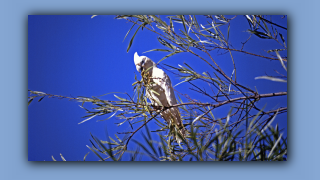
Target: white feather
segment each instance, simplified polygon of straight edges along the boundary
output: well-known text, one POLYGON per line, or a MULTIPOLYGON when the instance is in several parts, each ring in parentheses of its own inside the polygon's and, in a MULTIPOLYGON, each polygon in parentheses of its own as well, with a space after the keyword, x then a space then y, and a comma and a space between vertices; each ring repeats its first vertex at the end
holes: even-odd
MULTIPOLYGON (((134 55, 134 62, 137 70, 138 72, 141 68, 144 70, 148 70, 151 79, 154 83, 153 87, 152 88, 153 91, 157 92, 157 94, 151 91, 147 91, 146 97, 154 104, 157 105, 167 106, 165 107, 171 106, 177 104, 177 103, 171 81, 169 77, 163 70, 156 67, 156 62, 155 64, 152 60, 145 56, 139 56, 136 51, 134 55)), ((181 119, 180 113, 178 107, 173 107, 169 109, 168 109, 161 113, 161 115, 166 121, 170 126, 172 122, 173 124, 178 126, 180 130, 180 132, 184 137, 185 133, 181 119)))

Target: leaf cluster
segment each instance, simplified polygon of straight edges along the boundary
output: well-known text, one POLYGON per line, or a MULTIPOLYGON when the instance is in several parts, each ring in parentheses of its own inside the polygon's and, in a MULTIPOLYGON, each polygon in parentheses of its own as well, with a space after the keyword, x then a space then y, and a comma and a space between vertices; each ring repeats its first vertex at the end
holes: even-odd
MULTIPOLYGON (((189 90, 198 95, 192 97, 185 92, 176 92, 178 104, 168 107, 162 106, 160 102, 151 99, 159 105, 152 104, 149 93, 157 93, 151 88, 155 86, 146 69, 141 74, 141 80, 136 76, 133 85, 133 96, 126 93, 109 93, 105 95, 114 95, 115 100, 104 100, 99 97, 68 97, 29 90, 30 94, 28 98, 29 105, 37 97, 39 102, 45 97, 61 98, 82 102, 81 106, 88 114, 80 124, 99 116, 109 115, 105 120, 117 118, 117 126, 127 125, 130 129, 129 131, 119 132, 112 137, 107 134, 107 140, 101 140, 92 135, 91 146, 87 147, 102 161, 111 160, 115 161, 136 160, 167 161, 282 161, 287 159, 287 138, 283 138, 283 133, 278 126, 272 124, 278 114, 287 113, 287 107, 280 107, 269 109, 261 108, 261 99, 275 98, 279 96, 286 96, 288 92, 271 92, 267 94, 260 94, 258 90, 240 83, 241 79, 237 80, 237 63, 244 63, 234 58, 233 53, 241 53, 255 57, 261 60, 272 60, 279 61, 279 66, 287 72, 286 42, 284 34, 278 33, 277 28, 287 29, 272 21, 272 16, 252 15, 239 16, 207 15, 201 17, 193 15, 159 16, 153 15, 118 15, 115 19, 123 19, 132 24, 124 38, 128 37, 131 31, 135 31, 128 44, 127 51, 129 51, 137 34, 141 29, 153 32, 164 49, 152 49, 145 52, 161 51, 169 53, 157 62, 157 66, 176 75, 182 81, 175 86, 185 83, 189 85, 189 90), (249 37, 239 50, 233 47, 230 32, 233 28, 232 23, 237 18, 245 18, 249 26, 247 32, 249 37), (183 138, 173 127, 162 120, 160 113, 175 106, 179 108, 187 136, 183 138), (207 71, 200 71, 186 62, 182 65, 175 66, 160 63, 179 53, 187 53, 206 64, 207 71), (266 51, 267 55, 260 54, 243 50, 246 43, 250 41, 252 36, 255 36, 263 41, 275 41, 280 46, 266 51), (232 62, 232 73, 225 71, 214 58, 216 53, 229 54, 232 62), (223 107, 229 111, 220 118, 216 118, 213 110, 223 107), (138 133, 142 133, 142 141, 137 141, 134 136, 138 133), (158 129, 149 129, 148 123, 152 121, 158 129), (92 109, 85 108, 85 102, 94 105, 92 109), (183 141, 178 143, 175 137, 179 137, 183 141)), ((287 75, 276 72, 281 76, 267 75, 262 75, 254 79, 265 79, 280 83, 287 83, 287 75)))

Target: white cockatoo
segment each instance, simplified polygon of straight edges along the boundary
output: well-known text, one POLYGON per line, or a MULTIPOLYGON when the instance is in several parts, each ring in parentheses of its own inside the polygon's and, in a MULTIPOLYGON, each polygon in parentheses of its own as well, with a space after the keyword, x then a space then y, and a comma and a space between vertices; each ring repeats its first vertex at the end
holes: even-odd
MULTIPOLYGON (((152 60, 145 56, 139 56, 136 51, 134 55, 134 61, 137 71, 141 73, 144 71, 147 75, 152 85, 151 89, 154 91, 147 90, 146 95, 154 105, 159 106, 169 107, 173 105, 177 104, 173 88, 172 87, 171 81, 169 77, 163 70, 156 67, 156 64, 152 60), (152 92, 155 91, 156 93, 152 92)), ((181 137, 185 137, 185 132, 178 107, 172 107, 160 113, 165 121, 169 124, 169 127, 175 127, 174 129, 178 130, 178 132, 183 136, 181 137)), ((176 138, 179 143, 182 141, 178 138, 176 138)))

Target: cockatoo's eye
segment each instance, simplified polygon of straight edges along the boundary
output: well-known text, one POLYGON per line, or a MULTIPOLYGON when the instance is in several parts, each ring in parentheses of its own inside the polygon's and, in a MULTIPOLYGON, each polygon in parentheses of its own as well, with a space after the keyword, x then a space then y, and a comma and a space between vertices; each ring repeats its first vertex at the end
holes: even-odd
POLYGON ((146 57, 144 57, 141 62, 140 65, 140 72, 144 71, 143 70, 143 67, 146 60, 146 57))
POLYGON ((145 62, 146 58, 144 57, 141 62, 141 66, 143 66, 145 62))

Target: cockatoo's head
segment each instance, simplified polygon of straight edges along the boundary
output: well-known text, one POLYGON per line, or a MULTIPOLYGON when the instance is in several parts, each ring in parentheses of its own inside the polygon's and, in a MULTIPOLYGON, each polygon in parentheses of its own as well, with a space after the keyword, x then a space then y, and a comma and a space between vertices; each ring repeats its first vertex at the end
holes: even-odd
POLYGON ((152 60, 145 56, 140 56, 136 53, 138 52, 135 52, 134 57, 134 61, 136 68, 138 72, 142 72, 144 70, 148 69, 152 66, 155 66, 155 64, 152 60))

